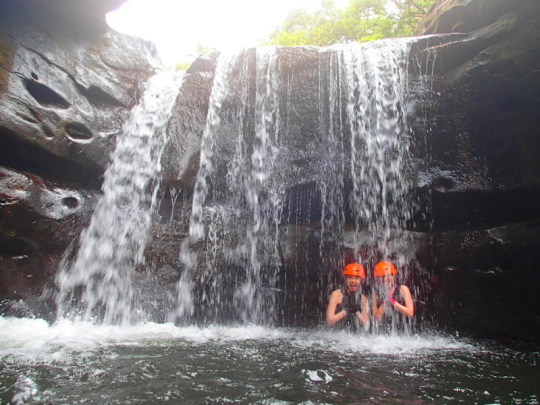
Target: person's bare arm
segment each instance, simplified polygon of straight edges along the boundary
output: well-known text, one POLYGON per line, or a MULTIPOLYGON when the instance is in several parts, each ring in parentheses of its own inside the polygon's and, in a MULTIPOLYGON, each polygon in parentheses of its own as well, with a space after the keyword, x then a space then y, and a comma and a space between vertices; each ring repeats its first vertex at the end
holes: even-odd
POLYGON ((333 325, 342 319, 346 316, 346 311, 342 310, 336 314, 336 309, 338 304, 342 303, 342 294, 340 290, 336 290, 331 293, 328 304, 326 312, 326 321, 329 326, 333 325))
POLYGON ((399 312, 411 318, 414 314, 414 305, 413 301, 412 296, 408 287, 404 285, 401 285, 400 290, 400 294, 404 301, 404 305, 403 305, 396 301, 391 302, 394 308, 399 312))

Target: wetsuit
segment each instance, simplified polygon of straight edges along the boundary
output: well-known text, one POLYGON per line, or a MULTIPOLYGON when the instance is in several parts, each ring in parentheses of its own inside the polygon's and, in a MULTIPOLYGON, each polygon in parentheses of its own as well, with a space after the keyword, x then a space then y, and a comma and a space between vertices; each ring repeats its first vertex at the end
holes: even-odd
MULTIPOLYGON (((389 304, 386 305, 384 314, 382 318, 378 323, 378 325, 375 325, 376 331, 383 332, 395 332, 399 331, 402 332, 406 329, 408 329, 411 327, 405 325, 410 323, 408 319, 402 319, 401 314, 392 306, 389 304)), ((401 295, 401 285, 397 285, 392 295, 392 298, 402 305, 405 305, 405 301, 401 295)), ((378 297, 377 304, 378 308, 384 301, 385 303, 386 295, 382 297, 378 297)))
POLYGON ((355 314, 357 310, 358 311, 362 312, 361 292, 359 291, 352 293, 347 293, 342 291, 343 297, 342 303, 337 305, 336 309, 336 313, 340 313, 342 309, 346 311, 346 316, 337 323, 341 328, 352 331, 356 331, 360 329, 359 321, 355 314))

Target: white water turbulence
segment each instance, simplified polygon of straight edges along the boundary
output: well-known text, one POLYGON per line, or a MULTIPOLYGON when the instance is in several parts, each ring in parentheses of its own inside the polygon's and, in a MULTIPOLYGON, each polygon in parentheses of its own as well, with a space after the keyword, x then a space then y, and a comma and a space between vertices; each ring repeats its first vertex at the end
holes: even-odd
POLYGON ((180 85, 181 75, 174 72, 163 72, 155 75, 148 82, 139 104, 134 107, 124 126, 122 135, 118 137, 116 147, 111 157, 111 162, 105 173, 102 188, 103 193, 98 202, 88 227, 81 233, 78 250, 74 259, 66 257, 57 277, 59 289, 57 297, 58 318, 80 319, 86 321, 123 324, 144 320, 144 312, 138 307, 137 292, 132 279, 137 267, 144 262, 143 254, 153 214, 156 208, 156 196, 160 183, 161 166, 160 161, 167 139, 166 129, 180 85))
POLYGON ((271 323, 274 305, 272 289, 263 286, 273 284, 273 279, 279 265, 278 244, 278 227, 282 203, 281 191, 273 186, 274 151, 277 140, 278 88, 275 48, 259 48, 253 53, 246 51, 237 54, 222 54, 219 59, 209 104, 209 110, 201 147, 200 162, 193 199, 188 239, 184 242, 181 254, 184 270, 178 285, 178 308, 170 315, 174 320, 187 321, 197 308, 208 313, 203 317, 208 321, 233 320, 245 323, 253 322, 267 324, 271 323), (255 89, 250 88, 250 64, 255 64, 255 89), (206 286, 202 296, 194 297, 194 284, 206 286), (255 111, 250 113, 247 106, 251 97, 255 98, 255 111))
POLYGON ((173 324, 101 325, 85 322, 59 321, 51 325, 42 319, 0 318, 0 404, 96 404, 111 403, 122 404, 168 402, 173 403, 333 404, 370 403, 441 404, 538 404, 538 354, 527 354, 499 346, 439 335, 410 336, 356 335, 339 331, 272 328, 257 326, 242 326, 178 327, 173 324))

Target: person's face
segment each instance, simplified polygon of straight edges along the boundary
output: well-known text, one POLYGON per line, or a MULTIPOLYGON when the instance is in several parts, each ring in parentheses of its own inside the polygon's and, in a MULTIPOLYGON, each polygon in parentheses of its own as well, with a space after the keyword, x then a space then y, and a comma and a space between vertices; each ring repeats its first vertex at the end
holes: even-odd
POLYGON ((394 285, 395 278, 394 275, 390 274, 388 274, 381 277, 382 280, 381 280, 386 287, 387 289, 391 289, 394 285))
POLYGON ((349 292, 355 292, 359 287, 361 283, 361 277, 357 276, 347 276, 346 275, 345 280, 346 287, 349 292))

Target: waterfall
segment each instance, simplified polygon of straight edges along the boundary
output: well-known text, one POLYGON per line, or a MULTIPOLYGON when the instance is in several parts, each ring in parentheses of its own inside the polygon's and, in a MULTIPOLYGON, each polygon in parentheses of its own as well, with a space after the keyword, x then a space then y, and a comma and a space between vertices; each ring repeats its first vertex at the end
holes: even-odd
MULTIPOLYGON (((403 269, 414 259, 413 238, 406 225, 415 209, 410 193, 416 173, 410 154, 411 135, 407 125, 408 91, 407 69, 410 39, 306 49, 318 66, 294 65, 285 48, 260 48, 219 55, 200 150, 199 168, 195 181, 189 216, 189 228, 178 253, 180 278, 176 284, 176 303, 169 309, 169 320, 184 323, 194 320, 210 323, 232 322, 271 325, 297 319, 286 313, 288 307, 300 309, 303 317, 316 319, 319 312, 313 302, 325 303, 324 289, 333 283, 346 260, 361 261, 369 271, 377 260, 390 259, 403 269), (311 73, 300 82, 301 72, 317 72, 319 85, 311 73), (312 97, 318 105, 309 104, 303 97, 312 97)), ((59 316, 118 323, 146 320, 136 268, 145 266, 144 253, 160 183, 160 159, 166 140, 166 127, 179 84, 156 77, 148 83, 148 88, 120 137, 104 180, 103 193, 88 227, 80 236, 80 246, 74 259, 66 258, 57 279, 59 316)), ((176 188, 169 198, 177 197, 176 188)))
POLYGON ((172 318, 183 319, 194 314, 196 309, 207 312, 206 321, 218 321, 222 315, 242 322, 271 323, 274 305, 272 289, 276 272, 280 264, 278 250, 278 229, 282 200, 282 192, 273 185, 274 152, 277 140, 278 86, 275 48, 259 48, 254 52, 246 51, 236 54, 220 56, 210 100, 209 110, 201 147, 200 164, 193 197, 189 236, 182 246, 181 258, 184 268, 178 287, 179 304, 172 318), (193 293, 194 284, 206 286, 201 297, 194 298, 193 293), (249 101, 254 100, 254 111, 249 111, 249 101), (249 86, 251 78, 255 83, 255 89, 249 86), (253 63, 255 67, 253 74, 249 68, 253 63))
POLYGON ((137 299, 137 290, 132 284, 137 267, 144 263, 143 255, 153 214, 156 208, 157 193, 160 185, 161 156, 167 140, 167 125, 180 84, 181 76, 171 72, 164 72, 156 75, 148 81, 140 103, 134 107, 112 154, 111 162, 104 175, 102 193, 88 227, 81 233, 78 250, 73 260, 66 256, 57 277, 59 289, 57 296, 58 318, 73 318, 110 323, 125 323, 143 320, 144 314, 137 299))
POLYGON ((410 153, 411 136, 407 124, 408 82, 407 77, 409 46, 412 40, 407 38, 378 41, 361 44, 337 45, 321 51, 330 54, 327 58, 328 101, 327 124, 329 159, 326 163, 326 173, 319 185, 322 194, 323 208, 321 227, 323 231, 321 242, 327 237, 344 240, 356 250, 354 259, 367 263, 390 257, 399 265, 407 263, 411 259, 408 247, 410 235, 403 231, 415 208, 410 195, 413 186, 414 170, 410 153), (345 208, 351 213, 348 226, 353 232, 345 233, 345 208), (346 185, 349 178, 351 185, 346 185), (350 187, 350 193, 345 192, 350 187))
MULTIPOLYGON (((218 61, 201 148, 200 165, 194 191, 188 238, 184 240, 180 254, 183 271, 177 286, 178 304, 171 314, 171 319, 184 322, 194 317, 209 322, 235 321, 245 323, 272 324, 288 305, 304 307, 305 293, 293 283, 305 283, 306 268, 285 268, 284 250, 289 250, 290 258, 299 256, 292 240, 303 232, 312 232, 318 239, 318 269, 332 275, 347 260, 359 260, 369 267, 382 258, 394 260, 399 267, 412 260, 411 237, 404 229, 414 210, 409 194, 413 185, 414 171, 409 151, 411 135, 407 126, 407 71, 410 39, 361 43, 319 48, 319 110, 314 128, 319 132, 310 137, 300 134, 303 144, 299 144, 288 121, 293 111, 304 120, 302 105, 294 105, 288 88, 296 72, 279 57, 288 51, 284 48, 258 48, 231 55, 221 55, 218 61), (288 169, 298 158, 314 161, 313 173, 302 173, 300 168, 288 169), (307 183, 304 190, 290 192, 295 180, 288 180, 293 174, 307 183), (314 179, 316 187, 310 190, 309 179, 314 179), (288 295, 282 288, 292 289, 288 295)), ((331 277, 322 277, 319 281, 328 285, 331 277)))

